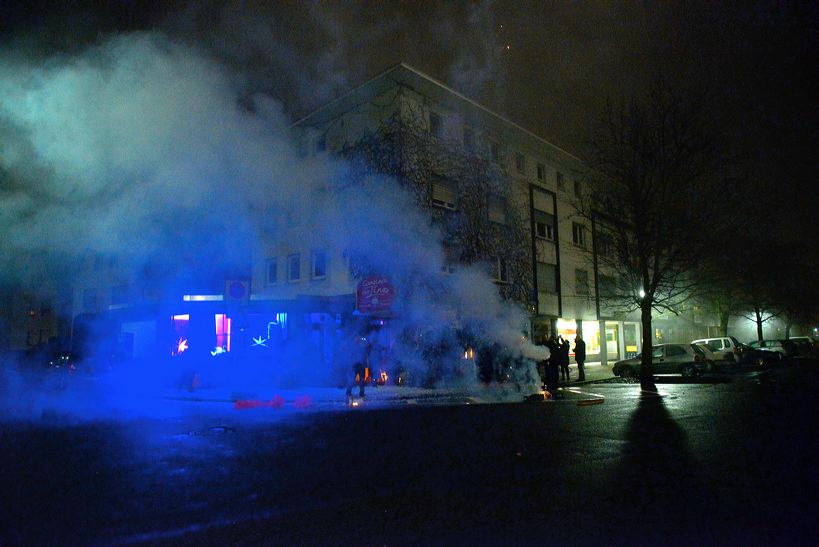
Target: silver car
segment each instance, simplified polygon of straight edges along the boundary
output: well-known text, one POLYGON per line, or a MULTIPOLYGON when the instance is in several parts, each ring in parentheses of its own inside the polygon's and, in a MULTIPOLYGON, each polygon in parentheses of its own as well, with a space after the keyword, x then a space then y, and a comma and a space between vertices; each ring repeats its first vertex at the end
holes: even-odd
MULTIPOLYGON (((658 374, 680 374, 686 377, 695 377, 708 370, 709 365, 702 350, 694 344, 661 344, 652 346, 652 357, 653 373, 658 374)), ((636 357, 616 362, 613 367, 613 375, 625 378, 634 378, 639 377, 641 364, 641 354, 636 357)))

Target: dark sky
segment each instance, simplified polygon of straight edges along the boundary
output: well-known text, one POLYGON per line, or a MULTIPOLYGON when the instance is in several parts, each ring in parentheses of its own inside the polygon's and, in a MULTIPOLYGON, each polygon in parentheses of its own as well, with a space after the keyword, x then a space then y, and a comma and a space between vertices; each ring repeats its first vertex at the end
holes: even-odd
POLYGON ((51 2, 1 3, 2 47, 42 55, 71 52, 110 33, 138 30, 156 30, 205 50, 232 68, 249 93, 264 91, 282 100, 294 119, 402 60, 440 80, 559 145, 582 156, 586 140, 607 99, 619 100, 662 80, 676 86, 705 90, 713 97, 726 131, 750 160, 748 169, 769 191, 797 197, 787 201, 796 213, 812 215, 817 203, 817 113, 819 50, 819 3, 762 3, 666 2, 640 3, 596 2, 489 2, 464 4, 452 2, 291 2, 278 4, 257 0, 229 2, 183 1, 64 2, 56 8, 51 2))

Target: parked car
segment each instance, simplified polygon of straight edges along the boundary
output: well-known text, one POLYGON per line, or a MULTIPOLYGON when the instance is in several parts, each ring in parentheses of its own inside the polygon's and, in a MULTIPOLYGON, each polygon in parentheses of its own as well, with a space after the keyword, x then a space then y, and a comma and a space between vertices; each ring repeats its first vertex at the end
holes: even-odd
MULTIPOLYGON (((687 377, 695 377, 709 370, 709 364, 702 349, 694 344, 660 344, 652 347, 652 362, 654 374, 680 374, 687 377)), ((613 375, 625 378, 632 378, 639 377, 641 366, 641 353, 636 357, 616 362, 613 367, 613 375)))
POLYGON ((768 350, 764 348, 755 348, 745 344, 740 344, 740 357, 736 364, 743 365, 759 366, 774 365, 779 364, 785 356, 778 352, 768 350))
MULTIPOLYGON (((755 340, 748 342, 748 346, 755 349, 762 349, 778 353, 784 356, 791 357, 793 353, 788 351, 787 346, 789 345, 786 341, 783 345, 783 341, 779 340, 755 340)), ((791 342, 790 346, 792 350, 794 345, 791 342)))
POLYGON ((735 338, 730 335, 725 337, 718 337, 694 340, 692 343, 697 345, 706 344, 712 350, 715 360, 739 363, 741 359, 741 343, 735 338))

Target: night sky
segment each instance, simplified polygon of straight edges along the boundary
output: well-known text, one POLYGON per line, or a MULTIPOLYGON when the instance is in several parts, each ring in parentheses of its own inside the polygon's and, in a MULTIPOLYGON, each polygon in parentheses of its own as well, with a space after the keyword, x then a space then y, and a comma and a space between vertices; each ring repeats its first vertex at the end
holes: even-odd
POLYGON ((100 2, 25 2, 0 4, 0 43, 6 52, 43 57, 76 52, 110 34, 138 30, 154 30, 201 49, 228 66, 248 94, 268 93, 282 102, 293 120, 402 60, 582 157, 591 131, 607 100, 619 101, 659 81, 711 95, 722 125, 753 184, 739 190, 752 199, 764 199, 778 210, 784 208, 797 226, 792 235, 817 237, 812 215, 817 209, 817 113, 819 50, 819 5, 812 3, 652 3, 486 2, 480 3, 358 2, 354 3, 184 2, 100 2))

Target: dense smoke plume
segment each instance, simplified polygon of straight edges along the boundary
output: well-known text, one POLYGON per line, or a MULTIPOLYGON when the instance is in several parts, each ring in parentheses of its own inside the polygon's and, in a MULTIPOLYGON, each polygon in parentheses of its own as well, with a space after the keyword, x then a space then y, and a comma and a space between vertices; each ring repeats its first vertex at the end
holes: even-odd
MULTIPOLYGON (((454 338, 457 326, 487 343, 497 342, 515 355, 544 356, 521 337, 527 319, 521 310, 502 301, 482 266, 464 267, 451 276, 441 276, 442 253, 439 234, 408 192, 393 181, 376 176, 354 181, 347 166, 327 156, 302 157, 294 146, 289 121, 275 100, 266 96, 246 97, 238 88, 234 75, 193 47, 176 43, 159 33, 135 33, 112 37, 73 56, 61 56, 35 62, 7 53, 0 60, 0 216, 2 273, 12 277, 19 257, 38 253, 62 261, 90 252, 110 257, 137 282, 146 270, 170 283, 193 277, 217 277, 246 265, 245 260, 267 238, 318 246, 363 256, 375 271, 394 277, 401 297, 396 305, 400 326, 423 327, 424 335, 448 349, 445 359, 458 360, 463 352, 463 344, 454 338)), ((407 367, 425 367, 427 362, 409 353, 403 357, 407 367)), ((528 382, 538 383, 527 367, 528 382)))

